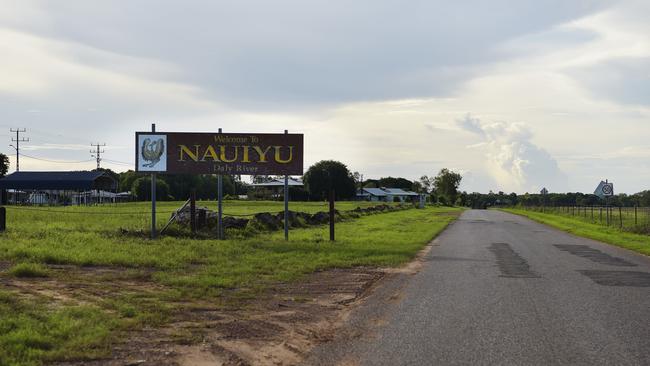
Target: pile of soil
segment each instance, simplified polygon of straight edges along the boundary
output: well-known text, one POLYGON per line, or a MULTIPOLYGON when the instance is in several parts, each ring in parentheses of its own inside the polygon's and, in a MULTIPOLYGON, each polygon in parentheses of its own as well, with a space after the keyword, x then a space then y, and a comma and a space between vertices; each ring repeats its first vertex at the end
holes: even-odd
MULTIPOLYGON (((283 229, 284 225, 284 212, 272 213, 268 212, 265 212, 246 217, 224 216, 222 220, 224 229, 235 229, 244 230, 248 228, 258 231, 274 231, 283 229)), ((312 214, 303 212, 289 211, 288 216, 289 226, 293 228, 318 225, 324 225, 329 223, 329 213, 323 211, 312 214)), ((357 218, 363 215, 401 210, 410 207, 402 205, 395 206, 383 205, 378 205, 365 208, 358 207, 353 210, 345 212, 335 211, 335 221, 338 222, 350 218, 357 218)), ((197 228, 200 230, 216 230, 218 217, 218 213, 205 207, 196 207, 196 216, 197 228)), ((182 229, 191 229, 191 215, 189 206, 185 206, 172 214, 172 221, 182 229)))

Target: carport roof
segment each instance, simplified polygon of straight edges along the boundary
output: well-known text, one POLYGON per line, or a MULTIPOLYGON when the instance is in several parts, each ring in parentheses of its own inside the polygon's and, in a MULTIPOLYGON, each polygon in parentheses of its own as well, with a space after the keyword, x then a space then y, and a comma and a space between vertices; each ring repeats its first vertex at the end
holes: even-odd
POLYGON ((28 172, 20 171, 22 172, 16 172, 0 179, 0 189, 53 190, 83 190, 100 189, 109 190, 116 189, 117 183, 114 179, 104 172, 100 171, 62 171, 36 172, 32 171, 28 172))

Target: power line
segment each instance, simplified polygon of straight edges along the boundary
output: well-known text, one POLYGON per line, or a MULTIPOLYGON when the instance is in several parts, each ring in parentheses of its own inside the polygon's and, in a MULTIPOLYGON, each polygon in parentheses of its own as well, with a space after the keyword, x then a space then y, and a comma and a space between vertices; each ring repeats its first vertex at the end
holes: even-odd
POLYGON ((16 151, 16 170, 18 173, 19 169, 20 146, 20 142, 29 142, 29 139, 21 138, 20 137, 20 133, 25 133, 27 129, 23 128, 15 128, 17 129, 10 128, 10 132, 15 132, 16 133, 16 137, 15 139, 12 137, 11 141, 16 143, 16 145, 10 145, 12 148, 13 146, 16 151))
POLYGON ((96 148, 94 149, 96 150, 90 150, 91 156, 96 158, 97 168, 98 171, 100 169, 101 155, 101 154, 105 152, 105 151, 100 149, 102 146, 106 146, 106 144, 98 144, 100 143, 94 144, 94 143, 90 145, 96 148))
POLYGON ((131 163, 120 161, 109 159, 103 158, 102 160, 107 162, 120 165, 133 166, 133 163, 131 163))
POLYGON ((93 161, 95 159, 91 159, 79 161, 68 161, 54 160, 37 157, 29 155, 23 153, 22 156, 32 159, 37 160, 48 162, 57 163, 71 163, 75 164, 89 162, 93 161))

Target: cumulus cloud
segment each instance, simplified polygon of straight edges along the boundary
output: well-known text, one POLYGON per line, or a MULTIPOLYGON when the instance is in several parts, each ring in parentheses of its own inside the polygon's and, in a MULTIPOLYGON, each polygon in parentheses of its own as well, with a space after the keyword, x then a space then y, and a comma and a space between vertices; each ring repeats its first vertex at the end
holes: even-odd
POLYGON ((522 192, 526 191, 535 192, 543 187, 556 191, 564 191, 567 186, 567 177, 560 169, 555 159, 546 151, 532 142, 533 133, 525 123, 516 123, 500 122, 485 123, 469 114, 456 122, 461 129, 472 133, 484 140, 471 146, 486 149, 487 168, 489 173, 497 183, 499 190, 522 192))

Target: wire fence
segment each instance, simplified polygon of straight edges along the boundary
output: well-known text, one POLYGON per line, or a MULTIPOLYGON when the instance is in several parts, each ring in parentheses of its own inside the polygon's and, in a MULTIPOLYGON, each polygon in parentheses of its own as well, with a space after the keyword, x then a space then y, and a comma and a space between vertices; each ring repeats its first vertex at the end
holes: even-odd
POLYGON ((585 206, 523 206, 524 210, 571 217, 587 222, 620 229, 627 231, 650 234, 650 207, 643 207, 585 206))

